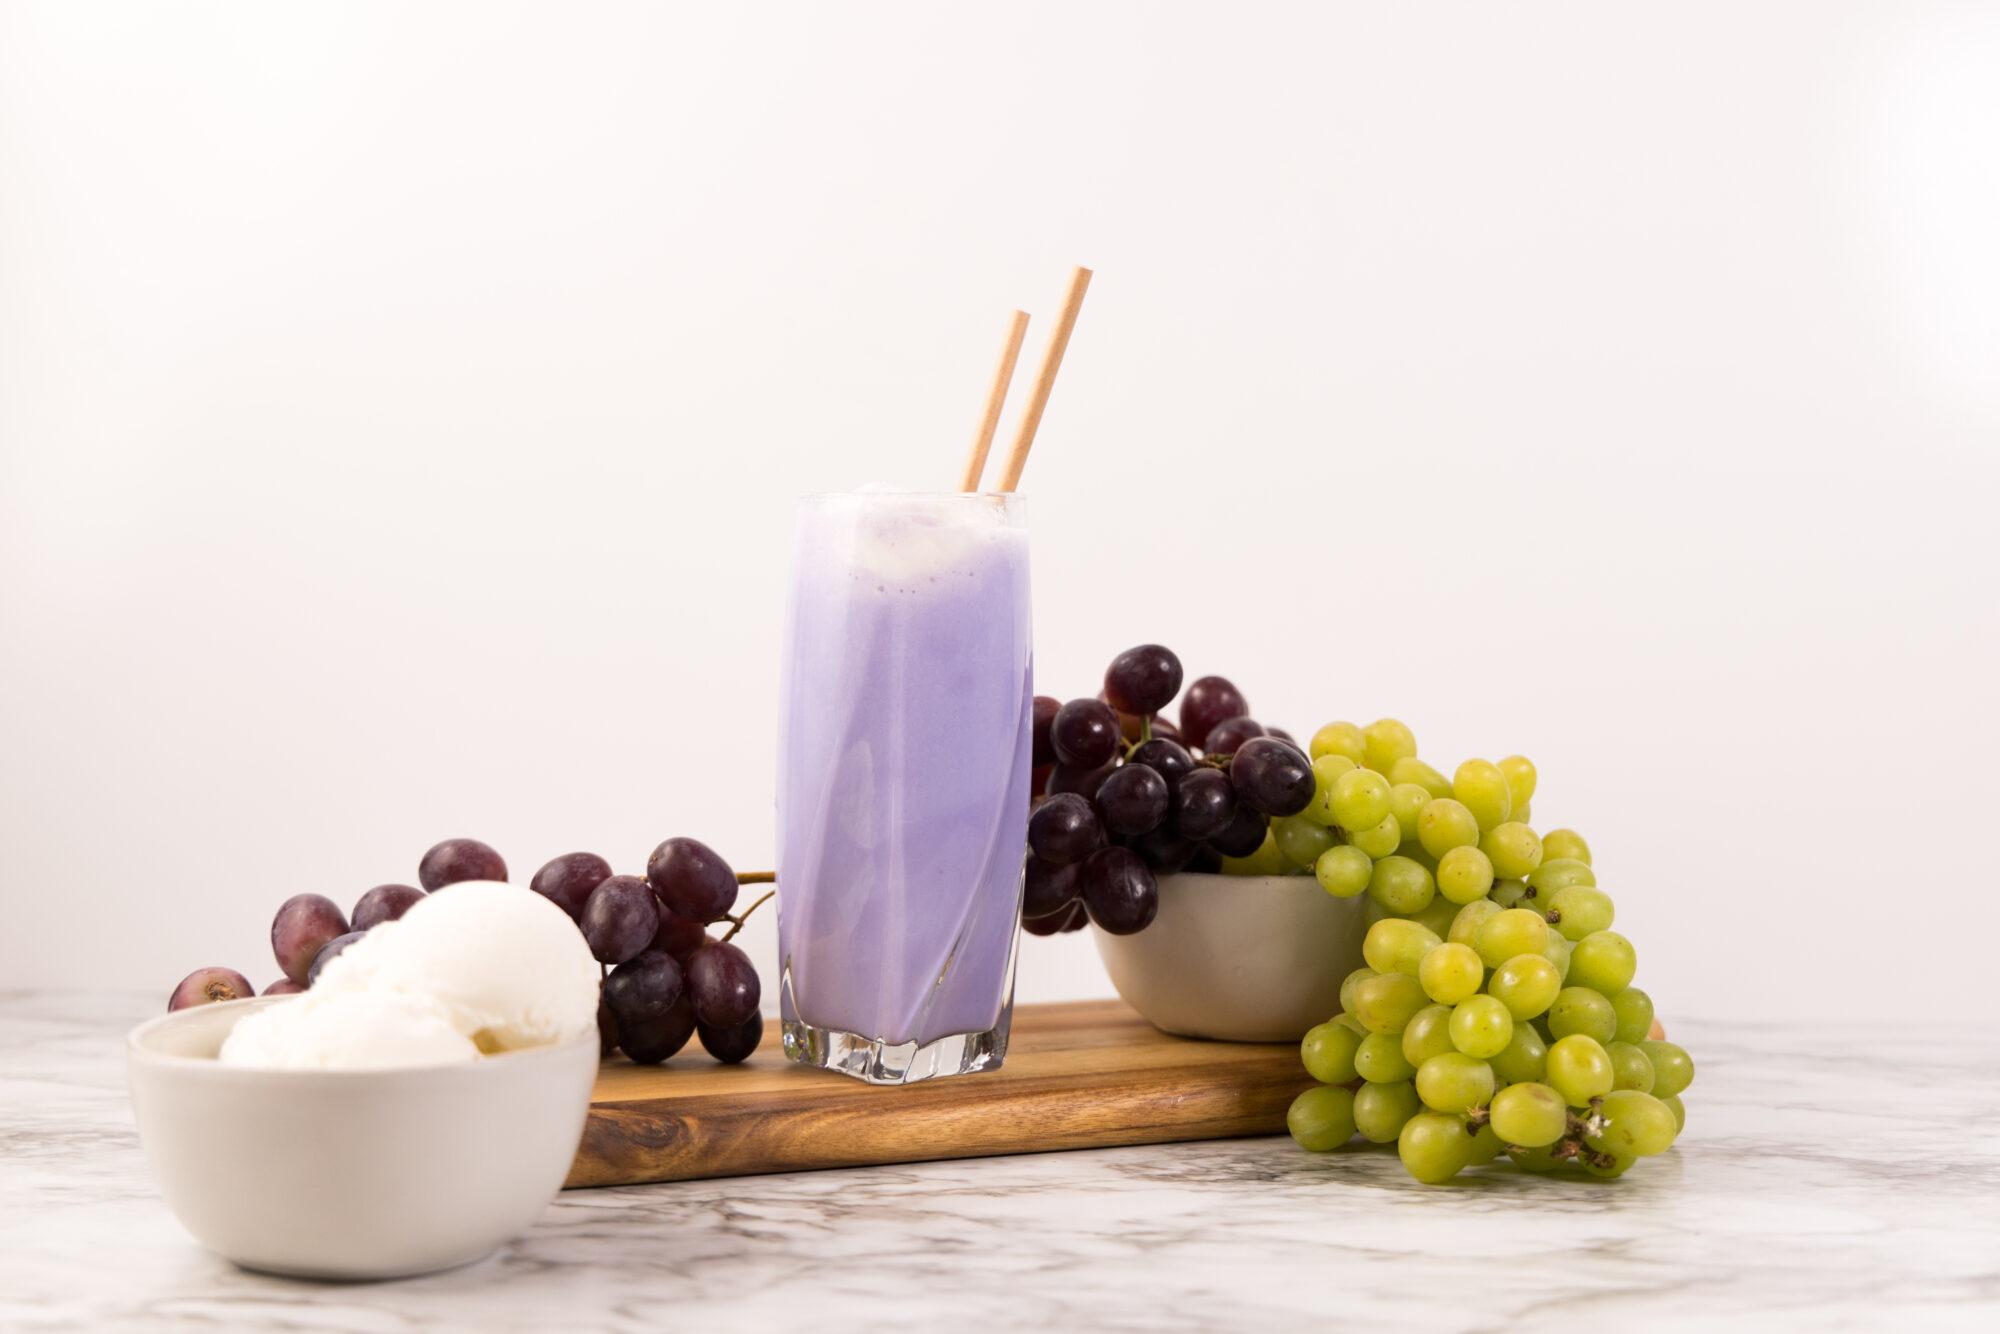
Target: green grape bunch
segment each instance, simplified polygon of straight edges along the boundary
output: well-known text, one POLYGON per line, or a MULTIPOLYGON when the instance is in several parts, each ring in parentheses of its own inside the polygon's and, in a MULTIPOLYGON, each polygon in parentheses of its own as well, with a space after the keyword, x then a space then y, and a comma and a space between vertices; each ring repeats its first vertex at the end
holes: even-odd
POLYGON ((1418 757, 1415 737, 1404 723, 1385 718, 1365 727, 1339 721, 1320 728, 1309 744, 1316 791, 1305 811, 1273 822, 1273 839, 1289 853, 1313 851, 1313 872, 1326 892, 1342 899, 1368 895, 1364 963, 1342 982, 1339 1014, 1309 1031, 1300 1046, 1305 1069, 1316 1082, 1290 1105, 1287 1127, 1300 1146, 1318 1153, 1355 1141, 1396 1145, 1403 1165, 1415 1179, 1433 1185, 1505 1157, 1522 1170, 1612 1178, 1671 1147, 1686 1122, 1681 1095, 1693 1080, 1693 1059, 1657 1028, 1651 996, 1635 985, 1636 951, 1613 927, 1614 901, 1598 887, 1589 844, 1572 829, 1537 834, 1529 821, 1538 772, 1525 756, 1465 761, 1448 777, 1418 757))

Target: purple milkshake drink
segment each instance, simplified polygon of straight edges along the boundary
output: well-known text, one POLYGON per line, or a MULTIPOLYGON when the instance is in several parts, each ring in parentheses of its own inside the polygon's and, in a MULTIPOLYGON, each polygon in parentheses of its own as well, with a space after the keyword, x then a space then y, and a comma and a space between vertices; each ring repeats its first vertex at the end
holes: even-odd
POLYGON ((778 793, 780 989, 785 1051, 790 1059, 893 1085, 999 1066, 1007 1045, 1029 799, 1032 697, 1027 536, 1018 495, 861 493, 809 497, 801 507, 796 535, 782 695, 778 793))

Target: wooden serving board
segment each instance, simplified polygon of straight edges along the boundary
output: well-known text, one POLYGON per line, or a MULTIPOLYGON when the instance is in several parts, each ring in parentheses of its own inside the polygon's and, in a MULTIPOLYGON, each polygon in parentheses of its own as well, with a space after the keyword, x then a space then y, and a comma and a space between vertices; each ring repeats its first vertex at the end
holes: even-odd
POLYGON ((580 1149, 566 1184, 572 1187, 639 1183, 1269 1134, 1283 1131, 1288 1104, 1308 1083, 1295 1043, 1251 1044, 1198 1041, 1165 1036, 1118 1000, 1016 1007, 1009 1051, 1001 1070, 883 1088, 785 1061, 775 1020, 758 1051, 743 1066, 717 1066, 698 1051, 665 1066, 641 1066, 619 1059, 602 1067, 580 1149))

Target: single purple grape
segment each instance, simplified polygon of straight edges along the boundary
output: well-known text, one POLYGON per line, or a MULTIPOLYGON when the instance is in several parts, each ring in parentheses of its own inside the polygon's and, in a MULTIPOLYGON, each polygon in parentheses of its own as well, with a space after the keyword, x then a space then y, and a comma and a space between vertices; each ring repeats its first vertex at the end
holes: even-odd
POLYGON ((1133 934, 1150 924, 1157 912, 1158 896, 1156 879, 1137 854, 1126 848, 1111 847, 1094 854, 1082 867, 1083 903, 1093 923, 1111 935, 1133 934))
POLYGON ((1211 728, 1206 739, 1207 743, 1203 748, 1205 754, 1214 755, 1232 754, 1250 740, 1265 735, 1265 728, 1255 720, 1245 715, 1224 720, 1211 728))
POLYGON ((1079 861, 1105 844, 1104 833, 1090 802, 1075 794, 1060 794, 1048 798, 1031 813, 1028 825, 1028 843, 1036 856, 1054 865, 1066 865, 1079 861))
POLYGON ((1315 789, 1315 776, 1306 754, 1290 742, 1269 736, 1247 739, 1234 754, 1228 771, 1230 779, 1242 801, 1268 816, 1281 817, 1298 814, 1311 804, 1315 789))
POLYGON ((1064 911, 1076 898, 1079 892, 1078 869, 1075 865, 1056 866, 1031 855, 1026 864, 1023 899, 1023 917, 1029 919, 1040 918, 1064 911))
POLYGON ((454 838, 437 843, 424 854, 419 866, 419 882, 426 891, 434 891, 447 885, 465 881, 506 881, 508 872, 504 859, 490 846, 472 838, 454 838))
POLYGON ((1050 732, 1056 714, 1061 706, 1060 701, 1048 696, 1038 695, 1032 699, 1032 765, 1038 768, 1054 764, 1056 756, 1050 732))
POLYGON ((281 978, 265 988, 261 994, 265 996, 297 994, 305 992, 306 987, 287 978, 281 978))
POLYGON ((548 898, 575 920, 580 921, 586 903, 592 891, 614 874, 610 865, 603 857, 587 852, 573 852, 557 856, 542 866, 531 879, 530 888, 548 898))
POLYGON ((1207 839, 1207 844, 1215 853, 1235 857, 1247 857, 1256 851, 1263 843, 1268 827, 1268 821, 1266 817, 1246 803, 1239 803, 1229 825, 1207 839))
POLYGON ((1192 772, 1183 779, 1174 795, 1174 828, 1182 837, 1199 842, 1218 834, 1227 828, 1235 814, 1237 802, 1235 793, 1226 775, 1216 768, 1204 767, 1192 772))
POLYGON ((759 1047, 766 1026, 761 1014, 754 1014, 733 1028, 721 1028, 697 1022, 697 1033, 702 1046, 718 1061, 727 1064, 742 1063, 759 1047))
POLYGON ((597 1026, 600 1039, 600 1058, 607 1057, 617 1050, 618 1044, 617 1022, 614 1013, 601 994, 597 1010, 597 1026))
POLYGON ((1099 785, 1094 804, 1103 828, 1111 834, 1128 836, 1142 834, 1160 826, 1169 813, 1170 791, 1165 778, 1149 766, 1128 763, 1114 770, 1099 785))
POLYGON ((368 891, 357 901, 351 917, 351 927, 357 931, 365 931, 382 922, 398 919, 426 895, 423 890, 404 884, 392 883, 377 886, 368 891))
POLYGON ((314 984, 326 966, 336 957, 355 942, 363 938, 365 931, 351 931, 335 938, 327 943, 315 957, 309 967, 305 985, 309 989, 314 984))
POLYGON ((650 948, 662 951, 684 964, 687 958, 710 941, 704 923, 683 917, 662 906, 659 913, 659 924, 650 948))
POLYGON ((659 911, 653 892, 644 881, 635 876, 613 876, 604 881, 591 893, 579 924, 595 958, 604 963, 614 965, 622 964, 647 948, 657 932, 659 911))
POLYGON ((1181 662, 1171 650, 1156 644, 1146 644, 1124 651, 1115 658, 1106 673, 1104 685, 1106 701, 1119 712, 1144 715, 1154 714, 1168 705, 1180 690, 1183 674, 1181 662))
POLYGON ((220 967, 203 967, 189 974, 172 990, 167 1008, 169 1012, 196 1005, 230 1001, 255 996, 255 990, 243 975, 231 969, 220 967))
POLYGON ((761 984, 751 961, 741 949, 730 943, 718 943, 703 948, 692 955, 686 968, 687 990, 699 1021, 718 1028, 732 1028, 757 1013, 761 995, 761 984))
POLYGON ((691 837, 669 838, 657 846, 648 860, 646 877, 665 907, 682 916, 708 923, 724 917, 735 903, 739 887, 732 867, 707 845, 691 837))
POLYGON ((1143 765, 1160 774, 1170 789, 1177 787, 1181 779, 1194 769, 1195 761, 1186 748, 1177 741, 1157 735, 1152 739, 1142 742, 1131 752, 1128 763, 1143 765))
POLYGON ((1063 764, 1080 769, 1092 769, 1109 763, 1117 754, 1121 733, 1117 716, 1109 705, 1093 699, 1077 699, 1062 705, 1051 724, 1051 740, 1058 758, 1063 764))
POLYGON ((271 940, 276 961, 289 980, 304 985, 313 961, 328 942, 350 930, 349 924, 332 900, 317 894, 298 894, 286 900, 275 915, 271 929, 271 940))
POLYGON ((1193 860, 1201 845, 1180 835, 1170 824, 1163 824, 1157 828, 1130 838, 1126 843, 1155 874, 1170 874, 1182 870, 1193 860))
POLYGON ((1188 686, 1180 707, 1180 741, 1192 749, 1207 749, 1208 734, 1215 725, 1229 718, 1247 715, 1250 709, 1244 695, 1227 679, 1217 676, 1199 678, 1188 686))
POLYGON ((661 1018, 679 1001, 683 992, 683 976, 680 964, 664 951, 647 949, 612 970, 602 985, 602 997, 621 1021, 629 1019, 635 1022, 661 1018))
POLYGON ((692 1005, 685 996, 663 1015, 652 1019, 627 1021, 620 1018, 617 1023, 618 1045, 633 1062, 641 1064, 657 1064, 670 1058, 681 1050, 695 1032, 696 1020, 692 1005))
POLYGON ((1082 797, 1087 801, 1093 799, 1100 784, 1113 770, 1114 766, 1108 764, 1092 769, 1082 769, 1058 762, 1049 776, 1046 791, 1052 797, 1068 794, 1074 794, 1082 797))

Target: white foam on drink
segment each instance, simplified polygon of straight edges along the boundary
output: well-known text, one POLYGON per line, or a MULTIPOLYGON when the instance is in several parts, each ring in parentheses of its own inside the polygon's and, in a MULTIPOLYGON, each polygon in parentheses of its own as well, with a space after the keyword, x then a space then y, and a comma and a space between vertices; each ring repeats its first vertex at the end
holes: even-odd
POLYGON ((1025 543, 1025 531, 1011 521, 1004 503, 991 497, 901 491, 882 484, 870 484, 849 495, 826 498, 821 502, 843 518, 829 533, 825 558, 845 567, 856 582, 872 581, 907 592, 989 565, 999 550, 1010 551, 1025 543))

